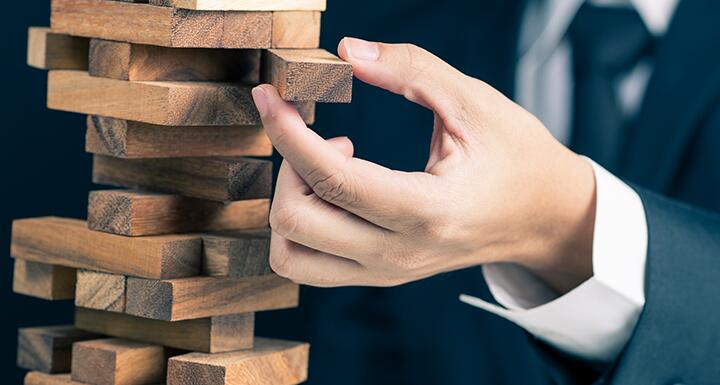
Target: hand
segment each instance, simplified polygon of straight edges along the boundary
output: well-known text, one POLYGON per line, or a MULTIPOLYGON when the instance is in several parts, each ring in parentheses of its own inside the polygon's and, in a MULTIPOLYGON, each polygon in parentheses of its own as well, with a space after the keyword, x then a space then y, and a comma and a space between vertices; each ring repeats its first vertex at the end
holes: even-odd
POLYGON ((392 45, 345 38, 339 45, 339 55, 352 64, 356 78, 400 95, 433 111, 435 116, 429 159, 425 172, 399 172, 353 157, 353 145, 346 137, 326 141, 309 129, 291 105, 282 101, 273 86, 261 85, 252 92, 270 139, 285 159, 280 171, 270 219, 273 234, 269 259, 275 272, 300 283, 325 287, 353 285, 392 286, 457 269, 493 262, 517 263, 529 268, 560 292, 568 291, 592 275, 591 255, 595 205, 595 185, 592 168, 587 162, 558 143, 535 117, 480 80, 470 78, 426 51, 411 45, 392 45))

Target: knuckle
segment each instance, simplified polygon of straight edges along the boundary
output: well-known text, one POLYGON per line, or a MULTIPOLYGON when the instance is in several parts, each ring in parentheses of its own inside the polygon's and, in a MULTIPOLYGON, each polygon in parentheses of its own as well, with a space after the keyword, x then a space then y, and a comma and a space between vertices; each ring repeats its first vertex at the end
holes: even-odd
POLYGON ((287 237, 296 233, 299 226, 300 215, 295 209, 287 204, 283 204, 279 205, 273 205, 269 218, 270 226, 275 232, 284 237, 287 237))
POLYGON ((270 254, 269 260, 271 268, 276 274, 282 277, 287 278, 291 278, 292 270, 291 259, 286 251, 282 250, 276 250, 270 254))
POLYGON ((318 197, 327 202, 341 204, 349 204, 356 201, 356 195, 351 188, 345 176, 339 172, 333 172, 321 178, 319 178, 312 184, 311 188, 318 197))

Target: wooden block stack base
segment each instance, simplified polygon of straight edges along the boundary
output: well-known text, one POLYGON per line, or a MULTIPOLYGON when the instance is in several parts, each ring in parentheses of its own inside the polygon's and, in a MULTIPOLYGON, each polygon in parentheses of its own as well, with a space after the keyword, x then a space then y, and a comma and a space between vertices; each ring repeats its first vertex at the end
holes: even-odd
POLYGON ((89 193, 87 220, 52 217, 18 219, 12 225, 11 255, 15 261, 13 292, 47 300, 75 300, 75 325, 19 329, 17 365, 30 371, 23 382, 27 385, 294 385, 307 380, 309 344, 254 337, 255 313, 299 306, 299 286, 272 273, 269 260, 271 234, 269 220, 273 165, 267 158, 274 152, 252 98, 251 89, 261 83, 275 85, 281 97, 295 107, 305 124, 314 123, 316 103, 348 103, 352 100, 352 66, 319 47, 321 15, 327 0, 46 0, 51 2, 50 28, 31 27, 28 32, 27 64, 48 71, 47 106, 51 109, 86 114, 84 149, 93 156, 92 181, 115 190, 98 189, 89 193))

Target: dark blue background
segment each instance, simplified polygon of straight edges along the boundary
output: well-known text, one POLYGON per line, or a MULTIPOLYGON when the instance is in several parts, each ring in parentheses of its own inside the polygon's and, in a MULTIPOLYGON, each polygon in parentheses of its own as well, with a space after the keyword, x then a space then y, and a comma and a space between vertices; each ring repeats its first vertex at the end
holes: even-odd
MULTIPOLYGON (((312 341, 311 384, 387 383, 392 384, 452 384, 477 383, 481 379, 491 384, 546 383, 521 331, 509 323, 457 302, 457 295, 462 292, 488 296, 479 269, 445 275, 395 289, 373 289, 353 288, 330 290, 303 288, 301 309, 260 315, 257 324, 259 334, 312 341)), ((23 372, 15 367, 16 329, 22 326, 58 324, 72 322, 71 303, 52 303, 11 294, 12 264, 8 254, 11 219, 47 215, 84 217, 91 177, 91 157, 84 153, 84 116, 53 111, 45 108, 46 72, 25 66, 26 29, 30 25, 49 25, 49 0, 4 3, 2 73, 2 159, 0 247, 7 255, 1 264, 3 277, 2 298, 2 370, 4 383, 20 383, 23 372)), ((347 35, 392 42, 413 42, 426 47, 469 74, 482 78, 504 90, 511 89, 511 69, 495 58, 508 54, 500 50, 486 51, 476 40, 490 36, 497 45, 511 50, 512 44, 502 44, 513 36, 501 33, 509 21, 493 14, 505 15, 514 2, 498 0, 489 1, 329 0, 329 10, 324 14, 322 46, 334 52, 340 37, 347 35)), ((316 129, 325 136, 349 135, 355 143, 357 155, 400 170, 422 170, 429 145, 432 114, 397 97, 357 83, 353 105, 323 105, 318 108, 316 129)))

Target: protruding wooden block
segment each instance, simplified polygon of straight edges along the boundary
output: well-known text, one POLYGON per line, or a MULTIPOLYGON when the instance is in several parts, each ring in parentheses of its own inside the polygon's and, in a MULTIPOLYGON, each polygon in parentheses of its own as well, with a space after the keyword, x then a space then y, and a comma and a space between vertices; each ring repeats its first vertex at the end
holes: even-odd
POLYGON ((353 77, 351 65, 325 50, 319 49, 300 50, 296 49, 274 49, 266 51, 265 64, 265 74, 267 82, 275 86, 283 99, 290 101, 310 101, 336 103, 349 103, 352 98, 352 87, 353 77))
POLYGON ((307 378, 307 371, 309 355, 309 344, 303 343, 257 338, 255 346, 252 350, 215 354, 191 353, 171 358, 168 365, 167 385, 294 385, 304 382, 307 378))
MULTIPOLYGON (((245 200, 226 203, 190 198, 176 195, 142 192, 131 190, 103 190, 91 192, 89 197, 88 218, 88 227, 93 230, 128 236, 139 236, 213 231, 254 229, 268 226, 270 203, 269 199, 259 199, 245 200)), ((244 236, 244 232, 239 233, 244 236)))
POLYGON ((281 309, 297 307, 299 299, 299 288, 297 284, 275 275, 238 279, 230 279, 211 277, 201 277, 172 280, 151 280, 129 277, 127 284, 127 301, 126 312, 132 315, 159 320, 176 321, 221 315, 281 309))
POLYGON ((136 317, 128 315, 81 308, 76 308, 75 321, 77 328, 116 337, 142 341, 185 350, 211 353, 231 351, 252 348, 254 335, 254 313, 236 314, 174 322, 154 320, 136 317))
POLYGON ((14 263, 13 288, 13 292, 21 294, 48 300, 63 300, 72 299, 75 293, 76 271, 72 268, 16 259, 14 263))
POLYGON ((273 147, 262 126, 165 126, 97 116, 87 116, 86 151, 91 153, 123 158, 205 157, 246 156, 272 156, 273 147))
POLYGON ((85 221, 74 219, 51 217, 16 220, 13 222, 11 252, 13 257, 32 261, 85 269, 96 270, 150 278, 171 278, 193 276, 199 274, 202 249, 201 240, 198 236, 172 235, 131 238, 89 230, 85 221))
MULTIPOLYGON (((47 106, 51 109, 117 118, 167 126, 235 126, 260 125, 261 121, 251 95, 251 88, 230 83, 186 82, 133 82, 89 76, 87 72, 79 71, 54 70, 49 72, 47 106)), ((297 103, 298 110, 308 124, 314 122, 314 103, 297 103)))
POLYGON ((126 277, 121 275, 85 270, 79 270, 77 273, 77 284, 75 300, 75 305, 79 307, 123 313, 125 309, 126 300, 125 296, 126 288, 126 277))
POLYGON ((320 41, 321 12, 289 11, 287 12, 273 12, 272 48, 318 48, 320 41))
POLYGON ((200 48, 270 48, 272 32, 272 16, 270 12, 208 12, 104 0, 52 0, 51 27, 53 32, 102 39, 169 47, 200 48))
POLYGON ((260 50, 197 49, 193 48, 172 48, 97 39, 92 39, 90 44, 88 73, 92 76, 134 81, 224 81, 250 85, 254 85, 260 83, 260 68, 261 54, 260 50))
POLYGON ((237 278, 270 275, 272 271, 269 263, 270 229, 255 229, 253 230, 239 231, 220 234, 213 234, 203 235, 203 247, 202 274, 211 276, 237 278))
POLYGON ((50 29, 46 27, 29 27, 28 32, 27 64, 32 67, 40 69, 53 70, 57 69, 76 70, 83 70, 88 68, 88 39, 60 34, 50 32, 50 29))
POLYGON ((155 159, 121 159, 99 155, 95 155, 93 165, 93 182, 113 186, 171 193, 197 198, 218 201, 231 201, 266 198, 271 195, 272 175, 272 163, 268 161, 242 158, 177 158, 155 159))
POLYGON ((227 0, 150 0, 151 4, 196 10, 223 11, 326 11, 326 0, 227 0))
POLYGON ((110 338, 77 342, 73 344, 72 353, 72 369, 71 376, 72 380, 97 385, 143 385, 159 383, 164 380, 166 369, 166 356, 165 349, 161 346, 141 342, 110 338))
POLYGON ((43 327, 20 328, 18 332, 18 344, 17 365, 22 368, 30 370, 35 370, 47 373, 69 372, 71 364, 71 347, 74 342, 97 338, 97 334, 76 329, 72 326, 49 326, 43 327))

